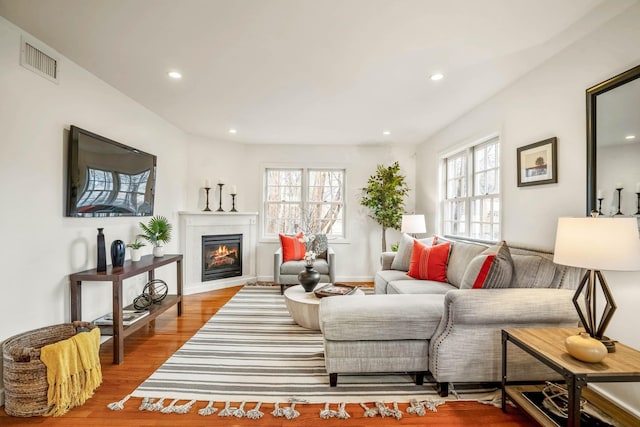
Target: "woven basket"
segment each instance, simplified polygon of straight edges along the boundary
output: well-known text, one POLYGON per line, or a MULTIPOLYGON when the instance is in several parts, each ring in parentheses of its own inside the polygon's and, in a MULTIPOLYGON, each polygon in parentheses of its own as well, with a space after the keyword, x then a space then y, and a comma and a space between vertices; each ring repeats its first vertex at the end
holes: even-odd
POLYGON ((47 371, 46 367, 40 359, 40 351, 42 347, 51 344, 70 338, 80 332, 93 329, 95 325, 85 322, 74 322, 40 328, 14 336, 5 341, 3 345, 3 369, 5 400, 5 410, 8 415, 20 417, 40 416, 46 414, 49 410, 47 394, 48 390, 47 371))

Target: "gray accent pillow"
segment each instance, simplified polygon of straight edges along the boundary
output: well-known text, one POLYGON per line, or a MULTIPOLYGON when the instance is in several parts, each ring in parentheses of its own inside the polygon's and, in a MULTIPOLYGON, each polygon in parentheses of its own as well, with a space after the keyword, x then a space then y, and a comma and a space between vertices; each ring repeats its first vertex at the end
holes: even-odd
MULTIPOLYGON (((392 262, 391 267, 392 270, 409 271, 412 255, 414 238, 403 232, 403 234, 399 244, 398 250, 392 262)), ((432 244, 433 238, 420 239, 416 239, 421 243, 427 246, 431 246, 432 244)))
POLYGON ((465 272, 459 289, 484 288, 509 288, 513 277, 514 266, 509 249, 505 241, 503 241, 487 249, 472 259, 465 272))
POLYGON ((323 259, 327 259, 328 241, 326 234, 316 234, 313 242, 312 243, 312 249, 316 254, 317 258, 323 259))

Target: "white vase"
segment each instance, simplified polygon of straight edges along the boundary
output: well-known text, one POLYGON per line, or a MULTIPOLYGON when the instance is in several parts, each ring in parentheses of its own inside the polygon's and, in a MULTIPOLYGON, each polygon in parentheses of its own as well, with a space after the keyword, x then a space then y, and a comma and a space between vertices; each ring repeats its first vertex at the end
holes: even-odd
POLYGON ((131 248, 131 260, 132 262, 136 262, 140 261, 141 257, 141 250, 139 249, 131 248))
POLYGON ((153 253, 154 257, 163 257, 164 255, 164 247, 162 246, 154 246, 153 249, 153 253))

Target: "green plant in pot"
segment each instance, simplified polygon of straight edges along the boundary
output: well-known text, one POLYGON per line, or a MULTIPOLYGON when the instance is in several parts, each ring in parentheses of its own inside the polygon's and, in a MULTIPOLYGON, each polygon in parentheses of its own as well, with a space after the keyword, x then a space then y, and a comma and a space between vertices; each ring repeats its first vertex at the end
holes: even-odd
POLYGON ((135 241, 126 245, 127 247, 131 249, 131 261, 134 262, 140 261, 141 257, 140 249, 144 246, 146 246, 147 245, 143 242, 139 241, 139 236, 136 236, 136 237, 135 241))
POLYGON ((399 230, 401 226, 402 216, 405 212, 404 207, 404 200, 409 191, 404 176, 400 174, 400 167, 397 161, 387 167, 378 164, 376 173, 370 177, 365 188, 362 188, 362 196, 360 202, 361 205, 369 208, 370 212, 369 216, 382 226, 382 251, 387 251, 386 236, 386 230, 390 228, 399 230))
POLYGON ((171 236, 172 226, 166 217, 162 216, 153 216, 147 224, 141 222, 139 225, 143 232, 138 236, 153 245, 153 256, 160 257, 164 256, 164 248, 163 244, 169 243, 171 236))

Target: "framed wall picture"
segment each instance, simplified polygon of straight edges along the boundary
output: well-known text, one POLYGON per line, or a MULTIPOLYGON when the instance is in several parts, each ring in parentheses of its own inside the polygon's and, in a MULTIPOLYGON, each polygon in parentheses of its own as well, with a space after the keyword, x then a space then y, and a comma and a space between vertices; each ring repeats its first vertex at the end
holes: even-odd
POLYGON ((525 146, 517 148, 518 187, 553 183, 557 183, 557 138, 554 137, 525 146))

